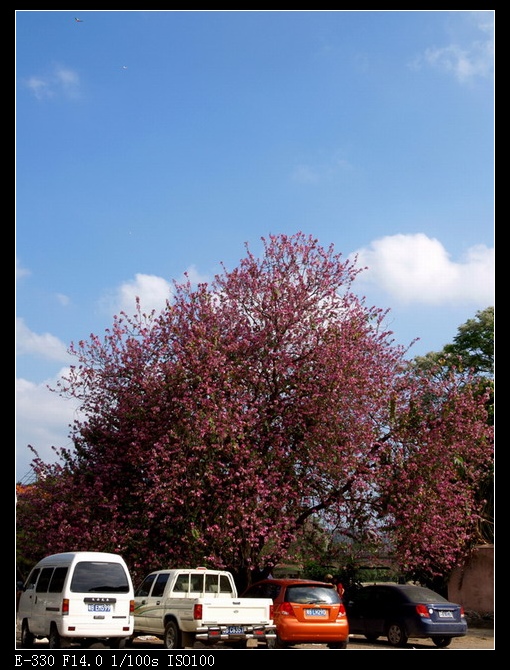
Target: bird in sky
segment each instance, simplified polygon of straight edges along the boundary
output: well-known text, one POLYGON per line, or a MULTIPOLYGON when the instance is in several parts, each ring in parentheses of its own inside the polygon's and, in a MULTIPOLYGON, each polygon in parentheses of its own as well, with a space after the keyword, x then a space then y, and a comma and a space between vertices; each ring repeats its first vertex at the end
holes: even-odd
POLYGON ((76 18, 75 16, 75 22, 83 22, 83 20, 79 18, 76 18))

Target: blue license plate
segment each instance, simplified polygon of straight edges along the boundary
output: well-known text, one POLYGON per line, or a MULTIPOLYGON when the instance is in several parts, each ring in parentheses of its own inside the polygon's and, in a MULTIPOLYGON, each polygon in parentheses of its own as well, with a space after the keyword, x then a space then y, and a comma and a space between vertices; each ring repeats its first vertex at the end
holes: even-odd
POLYGON ((241 635, 245 632, 243 627, 241 626, 230 626, 226 628, 226 633, 232 635, 241 635))
POLYGON ((88 611, 91 612, 111 612, 111 605, 109 604, 96 603, 94 604, 88 604, 88 611))
POLYGON ((322 608, 316 608, 312 609, 306 609, 305 611, 306 615, 310 616, 319 617, 323 617, 327 615, 327 610, 322 608))

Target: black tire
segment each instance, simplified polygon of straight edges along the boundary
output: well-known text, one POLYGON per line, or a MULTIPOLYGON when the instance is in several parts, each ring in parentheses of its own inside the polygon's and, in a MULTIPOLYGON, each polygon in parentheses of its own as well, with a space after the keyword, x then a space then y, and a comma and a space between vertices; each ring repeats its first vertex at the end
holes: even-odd
POLYGON ((341 642, 328 643, 328 647, 331 649, 347 649, 347 641, 339 641, 341 642))
POLYGON ((48 647, 51 649, 58 649, 65 648, 67 645, 63 641, 62 637, 61 637, 55 624, 51 624, 50 632, 48 636, 48 647))
POLYGON ((396 622, 391 622, 387 628, 387 638, 389 642, 392 646, 399 647, 406 647, 408 640, 408 636, 403 626, 396 622))
POLYGON ((246 649, 247 647, 247 640, 235 640, 230 643, 231 648, 236 649, 246 649))
POLYGON ((109 640, 109 644, 110 648, 115 649, 119 649, 128 648, 129 638, 110 638, 109 640))
POLYGON ((445 648, 449 646, 452 640, 452 637, 448 636, 443 636, 439 637, 436 637, 432 638, 434 645, 439 648, 445 648))
POLYGON ((366 634, 365 637, 367 640, 368 641, 372 643, 376 641, 379 637, 379 635, 375 634, 366 634))
POLYGON ((181 638, 182 648, 193 648, 196 640, 195 633, 182 631, 181 634, 181 638))
POLYGON ((181 641, 181 636, 180 631, 175 621, 169 621, 165 627, 163 639, 163 646, 168 649, 178 649, 182 648, 181 641))
POLYGON ((21 628, 21 647, 28 649, 34 647, 35 640, 35 636, 30 632, 27 620, 23 620, 21 628))

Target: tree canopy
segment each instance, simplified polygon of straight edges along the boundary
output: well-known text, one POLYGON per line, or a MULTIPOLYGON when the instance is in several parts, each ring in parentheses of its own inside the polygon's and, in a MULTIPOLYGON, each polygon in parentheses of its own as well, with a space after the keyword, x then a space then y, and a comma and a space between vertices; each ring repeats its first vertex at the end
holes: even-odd
POLYGON ((402 570, 418 569, 432 575, 446 573, 459 562, 473 543, 481 505, 474 492, 492 462, 492 433, 487 421, 486 397, 453 375, 433 376, 408 363, 405 348, 395 345, 391 332, 384 328, 387 312, 367 305, 351 289, 361 268, 301 233, 263 238, 263 255, 257 259, 249 249, 237 268, 218 274, 210 285, 177 284, 162 313, 119 314, 102 338, 95 335, 70 347, 78 362, 55 391, 80 399, 85 419, 72 425, 73 451, 59 450, 60 463, 48 465, 34 458, 38 481, 18 494, 18 554, 35 559, 51 551, 94 549, 117 551, 124 555, 135 576, 166 565, 206 565, 231 569, 242 584, 281 562, 310 519, 340 530, 355 540, 389 538, 402 570))
POLYGON ((424 369, 439 367, 445 369, 468 369, 477 374, 494 375, 494 307, 490 306, 483 310, 477 312, 474 319, 469 319, 459 327, 452 343, 446 344, 440 352, 430 352, 424 356, 415 358, 415 364, 424 369))

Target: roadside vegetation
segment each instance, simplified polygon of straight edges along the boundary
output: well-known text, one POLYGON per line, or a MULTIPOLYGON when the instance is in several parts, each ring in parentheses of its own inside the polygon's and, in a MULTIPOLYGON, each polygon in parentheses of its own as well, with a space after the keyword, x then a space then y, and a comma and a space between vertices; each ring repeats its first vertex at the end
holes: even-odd
POLYGON ((59 449, 57 464, 45 464, 34 451, 35 483, 17 489, 17 561, 21 572, 45 554, 69 550, 96 550, 122 553, 136 578, 150 570, 175 565, 204 565, 232 570, 240 589, 289 560, 307 563, 310 576, 331 566, 353 571, 383 559, 394 573, 437 586, 476 544, 491 539, 493 531, 493 307, 488 308, 460 327, 457 338, 441 352, 410 360, 411 347, 396 346, 387 325, 389 312, 366 304, 352 290, 361 268, 302 233, 265 238, 260 259, 247 249, 237 268, 219 273, 210 285, 178 284, 162 313, 119 314, 105 333, 70 346, 76 363, 54 392, 80 400, 84 419, 71 426, 72 450, 59 449))

